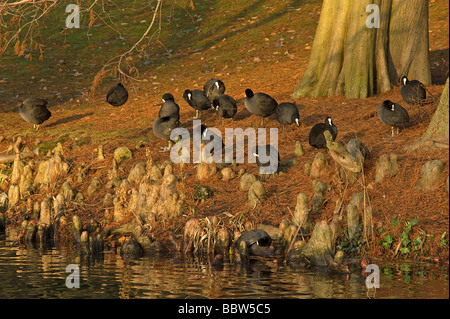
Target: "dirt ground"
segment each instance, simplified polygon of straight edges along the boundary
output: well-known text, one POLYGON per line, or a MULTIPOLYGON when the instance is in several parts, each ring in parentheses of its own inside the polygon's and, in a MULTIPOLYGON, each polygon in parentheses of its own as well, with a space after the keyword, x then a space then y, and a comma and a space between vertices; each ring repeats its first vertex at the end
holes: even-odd
MULTIPOLYGON (((449 172, 448 148, 414 153, 405 150, 405 146, 414 144, 424 133, 438 104, 445 80, 448 76, 448 30, 448 14, 445 21, 435 7, 430 7, 430 56, 434 84, 426 87, 435 102, 418 109, 402 102, 399 86, 384 94, 360 100, 348 100, 343 97, 298 99, 294 101, 299 106, 301 127, 291 125, 282 131, 281 126, 273 117, 265 122, 265 126, 278 128, 279 151, 282 162, 296 157, 294 153, 295 142, 300 141, 305 151, 305 155, 297 158, 297 164, 286 169, 286 173, 263 180, 268 199, 254 209, 248 206, 247 193, 239 191, 239 178, 223 181, 220 173, 208 180, 198 181, 195 177, 196 164, 186 164, 182 174, 192 174, 179 185, 186 192, 185 213, 171 220, 160 221, 156 227, 154 237, 164 239, 171 233, 180 235, 187 219, 217 215, 227 222, 239 218, 244 223, 248 221, 255 225, 263 222, 278 226, 283 219, 291 220, 298 193, 304 192, 312 197, 312 178, 304 172, 305 164, 313 161, 317 152, 325 153, 331 167, 330 172, 319 179, 329 185, 322 212, 310 214, 313 222, 332 219, 337 199, 342 199, 344 209, 353 194, 365 189, 370 197, 376 239, 371 243, 363 247, 361 253, 388 258, 405 258, 402 254, 393 251, 408 220, 417 219, 418 223, 410 234, 411 240, 424 232, 428 235, 424 251, 410 253, 407 258, 433 258, 448 259, 448 246, 441 247, 441 235, 448 241, 449 216, 449 198, 444 185, 449 172), (313 125, 324 120, 325 116, 331 116, 338 129, 337 141, 347 143, 352 137, 359 137, 368 148, 370 154, 364 165, 364 179, 351 184, 339 179, 337 173, 339 167, 325 150, 317 150, 308 145, 308 133, 313 125), (377 115, 377 106, 386 99, 401 103, 409 113, 412 123, 395 137, 390 137, 390 128, 381 123, 377 115), (414 190, 422 166, 426 161, 441 159, 445 167, 440 184, 429 193, 414 190), (399 171, 393 177, 387 178, 379 185, 374 183, 375 167, 380 155, 398 154, 399 171), (207 185, 213 192, 213 196, 201 203, 192 198, 196 185, 207 185), (393 249, 386 252, 380 243, 388 232, 394 235, 393 249), (401 222, 395 226, 391 223, 395 219, 401 222)), ((104 96, 115 79, 97 88, 95 98, 77 97, 61 102, 57 99, 50 100, 52 116, 37 132, 32 131, 29 124, 22 121, 15 110, 16 106, 0 95, 0 106, 4 112, 0 113, 0 135, 6 138, 0 142, 0 151, 5 152, 15 135, 22 134, 27 145, 49 145, 58 140, 63 143, 65 159, 74 167, 79 164, 90 165, 86 179, 80 184, 74 177, 72 187, 79 192, 84 192, 95 175, 106 185, 107 170, 111 169, 113 152, 118 146, 127 146, 133 151, 133 159, 122 164, 123 176, 127 176, 130 168, 139 161, 145 161, 146 149, 150 149, 153 161, 159 164, 170 159, 168 153, 159 152, 159 148, 167 145, 153 136, 152 123, 157 116, 162 95, 171 91, 181 108, 181 121, 186 128, 192 128, 191 120, 195 113, 181 97, 185 88, 201 88, 206 81, 213 77, 221 78, 226 86, 226 92, 237 100, 238 112, 234 119, 225 121, 225 126, 234 128, 259 127, 260 119, 246 112, 243 101, 245 88, 267 93, 279 102, 292 101, 291 96, 305 69, 314 32, 314 27, 302 34, 304 45, 298 46, 298 33, 292 32, 291 27, 299 12, 291 11, 274 25, 262 30, 264 39, 249 39, 237 49, 234 59, 223 65, 218 58, 233 39, 217 42, 198 53, 189 51, 178 60, 176 51, 170 61, 170 70, 164 67, 142 70, 146 82, 125 83, 130 93, 129 102, 118 108, 113 108, 104 102, 104 96), (104 144, 105 161, 97 161, 97 146, 104 144), (281 48, 273 45, 281 37, 286 39, 281 48), (141 140, 149 142, 146 146, 136 149, 136 145, 141 140)), ((102 188, 97 194, 87 200, 84 207, 71 207, 67 216, 78 214, 85 222, 91 218, 103 220, 105 208, 100 202, 107 192, 102 188)), ((205 112, 201 123, 224 130, 220 120, 212 109, 205 112)), ((22 97, 44 93, 35 86, 22 86, 15 87, 14 93, 22 97)), ((320 0, 306 5, 307 16, 313 21, 317 21, 320 14, 320 0)), ((233 171, 243 168, 248 172, 257 174, 257 166, 253 164, 239 164, 233 171)), ((11 214, 19 222, 26 203, 25 199, 11 214)), ((448 13, 448 4, 444 1, 431 1, 431 6, 444 6, 448 13)), ((32 201, 41 201, 46 194, 33 194, 32 201)), ((2 83, 3 90, 14 82, 7 80, 2 83)), ((180 167, 174 164, 174 174, 180 174, 180 167)), ((3 166, 8 173, 9 167, 3 166)))

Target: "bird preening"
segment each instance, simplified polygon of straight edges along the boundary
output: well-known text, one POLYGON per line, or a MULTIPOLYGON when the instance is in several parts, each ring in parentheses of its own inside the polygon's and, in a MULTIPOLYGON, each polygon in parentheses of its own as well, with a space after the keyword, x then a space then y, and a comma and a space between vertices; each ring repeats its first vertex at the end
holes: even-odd
POLYGON ((162 151, 169 151, 173 144, 171 137, 172 130, 176 128, 178 125, 178 120, 176 117, 170 116, 166 116, 164 117, 160 117, 156 119, 153 123, 153 132, 155 136, 162 140, 164 140, 168 142, 168 147, 164 147, 163 146, 162 151))
POLYGON ((416 80, 410 80, 404 75, 401 79, 401 86, 400 90, 402 98, 407 103, 412 105, 415 104, 423 104, 426 100, 426 91, 423 85, 420 81, 416 80))
POLYGON ((22 118, 29 123, 33 124, 33 129, 38 130, 40 124, 41 124, 47 120, 52 116, 51 111, 47 109, 48 103, 46 100, 39 98, 28 98, 23 102, 19 108, 19 113, 22 118))
POLYGON ((225 90, 225 84, 219 79, 213 78, 208 81, 204 84, 203 90, 208 99, 212 102, 217 98, 224 94, 225 90))
POLYGON ((326 117, 324 123, 319 123, 313 126, 309 134, 309 144, 314 147, 319 149, 322 148, 326 148, 327 143, 325 137, 323 133, 327 130, 331 133, 333 141, 336 139, 338 131, 337 128, 332 121, 331 117, 326 117))
POLYGON ((125 104, 128 99, 128 92, 124 86, 123 87, 122 83, 118 83, 117 85, 112 87, 108 92, 106 98, 107 103, 115 107, 118 107, 124 104, 125 104))
POLYGON ((192 90, 186 89, 183 94, 183 97, 186 102, 196 111, 195 119, 201 118, 202 112, 204 110, 210 109, 211 107, 211 102, 206 95, 203 90, 194 89, 192 90))

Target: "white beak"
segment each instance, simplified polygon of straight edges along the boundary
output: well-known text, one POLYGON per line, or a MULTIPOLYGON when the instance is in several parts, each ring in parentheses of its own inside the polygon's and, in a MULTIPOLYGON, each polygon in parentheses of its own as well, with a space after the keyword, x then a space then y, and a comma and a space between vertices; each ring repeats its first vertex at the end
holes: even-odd
POLYGON ((188 99, 191 100, 191 93, 188 93, 188 99))
POLYGON ((298 126, 299 126, 299 119, 297 118, 296 117, 295 121, 298 126))

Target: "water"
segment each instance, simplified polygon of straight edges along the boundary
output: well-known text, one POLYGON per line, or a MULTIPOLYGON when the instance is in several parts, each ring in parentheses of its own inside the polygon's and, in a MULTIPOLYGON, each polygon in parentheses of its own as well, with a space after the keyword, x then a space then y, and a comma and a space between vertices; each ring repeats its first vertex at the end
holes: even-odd
POLYGON ((364 298, 449 298, 448 265, 442 266, 432 264, 399 262, 395 263, 376 262, 380 269, 380 289, 367 289, 361 270, 356 269, 349 274, 333 274, 318 270, 296 269, 274 262, 272 257, 266 257, 253 261, 247 269, 225 262, 222 267, 211 266, 211 261, 206 258, 182 257, 178 254, 159 256, 145 257, 127 263, 116 253, 106 252, 97 257, 90 256, 75 250, 42 249, 18 247, 3 237, 0 241, 0 298, 137 298, 168 298, 186 299, 193 298, 229 298, 233 299, 254 298, 298 298, 303 299, 326 298, 351 299, 364 298), (80 288, 67 289, 66 278, 71 273, 65 271, 68 264, 76 264, 80 270, 80 288))

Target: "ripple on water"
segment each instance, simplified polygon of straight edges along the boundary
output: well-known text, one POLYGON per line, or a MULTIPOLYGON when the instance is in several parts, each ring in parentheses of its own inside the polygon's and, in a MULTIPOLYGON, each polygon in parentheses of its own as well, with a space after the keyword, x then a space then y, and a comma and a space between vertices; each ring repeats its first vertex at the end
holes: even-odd
MULTIPOLYGON (((193 298, 301 298, 367 298, 369 292, 365 286, 365 279, 359 271, 343 275, 333 275, 326 272, 301 269, 294 269, 265 260, 260 260, 251 263, 249 267, 243 267, 225 262, 223 267, 212 267, 209 260, 185 258, 181 256, 146 257, 127 263, 117 254, 109 252, 96 257, 74 251, 62 251, 54 249, 29 249, 13 246, 12 241, 0 240, 0 298, 166 298, 186 299, 193 298), (81 289, 68 289, 64 283, 68 275, 65 270, 68 264, 75 264, 80 267, 81 289)), ((376 290, 374 298, 448 298, 448 266, 412 263, 380 263, 381 287, 376 290)))

